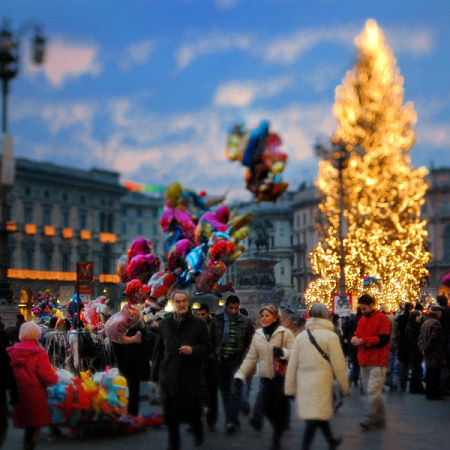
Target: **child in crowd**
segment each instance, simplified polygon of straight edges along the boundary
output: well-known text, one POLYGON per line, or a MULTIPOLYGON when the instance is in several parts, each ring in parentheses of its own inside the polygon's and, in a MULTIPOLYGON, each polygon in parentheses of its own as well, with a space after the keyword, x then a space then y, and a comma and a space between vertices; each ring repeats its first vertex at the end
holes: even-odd
POLYGON ((24 440, 24 450, 33 450, 41 427, 50 425, 52 421, 51 414, 47 401, 47 386, 55 385, 59 379, 51 365, 48 354, 38 343, 42 333, 40 328, 35 322, 26 322, 21 325, 19 332, 19 343, 7 348, 17 385, 17 400, 13 407, 13 427, 25 429, 24 440))

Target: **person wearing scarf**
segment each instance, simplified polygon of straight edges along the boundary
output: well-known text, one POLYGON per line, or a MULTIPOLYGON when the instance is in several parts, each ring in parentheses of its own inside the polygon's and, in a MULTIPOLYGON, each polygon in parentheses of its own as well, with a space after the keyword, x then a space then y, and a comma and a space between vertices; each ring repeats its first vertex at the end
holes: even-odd
POLYGON ((280 324, 280 313, 277 305, 271 304, 260 309, 260 318, 262 327, 257 329, 254 335, 248 352, 235 376, 236 384, 241 385, 246 378, 254 372, 256 367, 261 381, 260 392, 263 412, 272 425, 273 431, 271 450, 279 450, 281 446, 281 437, 289 422, 289 399, 284 393, 284 377, 275 374, 274 365, 274 357, 280 357, 288 361, 295 337, 292 332, 280 324))

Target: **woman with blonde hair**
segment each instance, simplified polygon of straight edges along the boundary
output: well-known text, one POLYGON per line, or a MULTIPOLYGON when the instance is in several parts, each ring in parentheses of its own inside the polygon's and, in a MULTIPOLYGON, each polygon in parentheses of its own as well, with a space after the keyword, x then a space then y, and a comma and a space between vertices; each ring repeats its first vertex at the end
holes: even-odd
POLYGON ((271 450, 280 450, 281 435, 289 422, 289 400, 284 393, 284 376, 275 373, 274 360, 278 357, 285 361, 289 359, 291 349, 295 338, 292 332, 280 324, 280 312, 277 306, 273 304, 261 307, 260 314, 261 327, 256 330, 247 354, 235 376, 236 382, 240 384, 258 367, 258 372, 261 382, 261 402, 264 415, 268 418, 273 428, 273 434, 271 450))
POLYGON ((298 417, 306 421, 306 426, 302 443, 302 449, 309 449, 313 440, 316 429, 320 428, 326 439, 330 449, 337 448, 343 439, 333 436, 329 423, 333 413, 333 383, 335 378, 340 386, 340 390, 344 395, 348 393, 348 383, 345 360, 339 338, 330 319, 329 311, 324 304, 315 303, 310 307, 309 318, 306 323, 306 329, 297 336, 292 349, 285 380, 285 394, 289 396, 296 396, 298 417))

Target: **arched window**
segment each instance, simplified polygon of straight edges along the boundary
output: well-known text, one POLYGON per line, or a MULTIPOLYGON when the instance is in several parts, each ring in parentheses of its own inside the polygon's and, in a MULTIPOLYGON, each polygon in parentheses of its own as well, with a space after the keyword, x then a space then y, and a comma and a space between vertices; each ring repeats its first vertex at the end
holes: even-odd
POLYGON ((447 225, 444 232, 443 237, 443 248, 444 252, 443 253, 443 257, 444 261, 450 261, 450 225, 447 225))

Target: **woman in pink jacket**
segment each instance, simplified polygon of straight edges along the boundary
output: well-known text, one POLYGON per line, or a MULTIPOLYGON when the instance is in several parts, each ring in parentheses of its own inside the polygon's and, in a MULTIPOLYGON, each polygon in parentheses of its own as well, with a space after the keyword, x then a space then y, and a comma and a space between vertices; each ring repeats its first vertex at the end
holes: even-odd
POLYGON ((20 326, 19 337, 20 342, 11 347, 7 348, 17 385, 17 401, 13 406, 13 427, 25 429, 24 442, 24 449, 29 450, 33 449, 39 434, 40 427, 50 425, 52 421, 51 414, 47 401, 47 386, 55 385, 58 380, 58 376, 51 366, 48 354, 38 343, 42 333, 40 327, 32 322, 26 322, 20 326))

